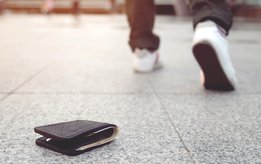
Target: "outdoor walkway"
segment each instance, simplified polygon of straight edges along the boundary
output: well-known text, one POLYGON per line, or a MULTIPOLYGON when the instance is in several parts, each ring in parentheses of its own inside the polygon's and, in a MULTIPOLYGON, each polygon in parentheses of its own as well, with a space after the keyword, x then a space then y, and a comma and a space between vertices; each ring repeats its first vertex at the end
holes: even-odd
POLYGON ((80 23, 75 23, 72 17, 63 15, 47 17, 39 15, 8 15, 0 18, 0 163, 98 163, 229 163, 261 163, 261 33, 261 24, 237 23, 232 31, 230 39, 232 58, 237 71, 238 79, 238 89, 234 92, 227 93, 206 91, 199 85, 199 68, 191 52, 192 27, 189 20, 183 21, 170 17, 158 17, 155 31, 162 36, 161 52, 164 68, 148 75, 133 73, 131 66, 131 53, 127 44, 129 31, 125 16, 83 16, 80 23), (33 128, 40 125, 74 120, 85 119, 113 123, 120 127, 120 135, 113 143, 76 157, 70 157, 50 151, 35 145, 35 139, 41 136, 34 133, 33 128))

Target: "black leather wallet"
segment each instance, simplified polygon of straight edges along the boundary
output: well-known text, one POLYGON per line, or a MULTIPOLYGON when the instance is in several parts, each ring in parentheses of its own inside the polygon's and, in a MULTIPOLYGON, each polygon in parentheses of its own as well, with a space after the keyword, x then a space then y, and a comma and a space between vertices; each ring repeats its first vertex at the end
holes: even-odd
POLYGON ((37 145, 57 152, 71 156, 78 155, 98 147, 109 143, 114 140, 118 133, 118 127, 113 124, 84 120, 75 120, 77 121, 66 122, 37 127, 36 126, 33 131, 44 136, 35 140, 37 145))

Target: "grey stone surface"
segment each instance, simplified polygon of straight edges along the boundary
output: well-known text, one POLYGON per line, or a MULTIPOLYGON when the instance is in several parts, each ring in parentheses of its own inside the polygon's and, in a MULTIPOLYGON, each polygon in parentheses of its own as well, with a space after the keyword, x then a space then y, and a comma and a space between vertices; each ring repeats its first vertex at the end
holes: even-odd
MULTIPOLYGON (((22 54, 17 51, 16 53, 21 54, 21 56, 13 54, 14 56, 11 55, 0 55, 1 64, 0 67, 0 80, 1 78, 0 85, 0 92, 3 93, 7 93, 12 91, 20 85, 21 85, 28 79, 36 74, 43 68, 48 64, 48 60, 41 61, 41 57, 37 58, 38 57, 23 56, 22 54)), ((7 53, 4 49, 4 54, 7 53)), ((0 47, 2 47, 2 45, 0 42, 0 47)), ((15 51, 10 49, 11 50, 6 50, 9 51, 15 51)))
POLYGON ((45 47, 44 51, 51 52, 56 56, 51 66, 46 69, 43 73, 28 83, 25 87, 21 88, 18 92, 66 92, 111 93, 129 93, 152 92, 148 85, 147 80, 144 76, 135 75, 132 70, 130 65, 131 61, 130 50, 127 44, 128 29, 125 21, 123 21, 122 17, 106 17, 109 19, 100 19, 103 17, 97 17, 97 20, 90 17, 84 17, 79 26, 73 27, 68 21, 70 17, 61 18, 57 17, 56 23, 60 21, 65 24, 60 25, 56 25, 54 20, 49 26, 45 25, 39 26, 41 27, 33 30, 30 35, 45 36, 43 40, 39 40, 34 46, 39 47, 45 47))
POLYGON ((0 102, 0 163, 65 163, 261 163, 261 122, 260 118, 261 96, 260 75, 261 27, 260 23, 249 23, 237 22, 233 28, 229 37, 231 55, 238 74, 238 86, 237 91, 230 93, 224 93, 205 91, 199 84, 199 68, 193 57, 190 49, 193 32, 190 20, 181 20, 170 17, 158 16, 155 30, 161 37, 162 42, 160 51, 164 68, 147 75, 133 73, 131 66, 131 53, 127 44, 129 31, 125 16, 120 15, 104 16, 91 15, 82 16, 80 22, 76 22, 69 16, 64 15, 45 17, 41 15, 14 15, 10 14, 1 17, 0 22, 0 99, 7 94, 10 95, 0 102), (120 136, 115 142, 103 147, 77 157, 68 157, 36 146, 34 140, 40 136, 33 132, 33 127, 40 125, 72 120, 85 119, 116 123, 120 128, 120 136))
POLYGON ((0 137, 1 141, 0 163, 7 163, 12 162, 25 163, 41 163, 107 163, 163 163, 192 163, 192 160, 180 141, 166 114, 160 105, 157 98, 153 95, 76 95, 15 95, 0 104, 1 111, 0 116, 1 125, 0 128, 1 133, 0 137), (76 157, 68 157, 39 147, 35 145, 34 140, 40 135, 34 134, 33 129, 36 126, 65 121, 74 120, 76 119, 84 119, 109 122, 118 125, 120 130, 120 135, 113 143, 76 157))
POLYGON ((260 103, 261 96, 255 94, 243 95, 239 95, 236 93, 231 94, 213 93, 207 92, 201 95, 184 95, 180 96, 174 95, 162 95, 161 99, 180 135, 183 139, 195 160, 200 163, 211 163, 216 160, 220 163, 256 163, 261 162, 261 118, 260 103))
POLYGON ((115 59, 108 57, 104 57, 98 54, 93 57, 83 56, 78 57, 77 60, 71 59, 64 61, 55 63, 51 66, 46 69, 43 73, 35 78, 22 88, 17 91, 20 92, 32 92, 36 93, 49 92, 58 92, 87 93, 152 93, 152 90, 145 76, 139 75, 135 75, 132 70, 128 62, 115 59))
POLYGON ((1 100, 7 95, 4 94, 0 94, 0 100, 1 100))
MULTIPOLYGON (((0 92, 10 92, 22 84, 29 78, 35 74, 43 68, 52 61, 53 52, 48 54, 48 49, 43 52, 44 46, 42 45, 37 47, 35 43, 37 43, 40 39, 46 41, 46 39, 42 39, 42 36, 40 35, 33 34, 30 28, 25 28, 22 26, 26 24, 26 21, 24 22, 18 18, 13 19, 1 18, 0 23, 0 36, 1 34, 0 47, 1 51, 0 56, 0 62, 1 60, 0 69, 0 92)), ((28 26, 33 24, 27 24, 28 26)))
POLYGON ((235 30, 232 31, 230 37, 229 36, 230 44, 230 50, 235 67, 237 72, 238 80, 238 91, 240 92, 251 93, 260 93, 261 88, 259 84, 261 83, 261 79, 259 73, 261 68, 259 62, 259 53, 261 50, 261 40, 259 36, 261 35, 261 25, 257 24, 252 27, 256 27, 256 29, 252 30, 252 31, 247 28, 251 28, 246 25, 242 24, 235 27, 235 30))

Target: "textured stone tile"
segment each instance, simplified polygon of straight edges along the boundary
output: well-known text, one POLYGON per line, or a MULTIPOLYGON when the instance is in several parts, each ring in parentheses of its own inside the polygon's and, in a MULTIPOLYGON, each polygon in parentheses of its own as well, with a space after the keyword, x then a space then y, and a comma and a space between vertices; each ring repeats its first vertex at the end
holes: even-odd
POLYGON ((5 97, 5 94, 0 94, 0 100, 5 97))
POLYGON ((198 75, 199 68, 197 65, 191 52, 191 42, 193 34, 192 26, 190 20, 184 21, 177 20, 170 17, 159 17, 156 26, 155 30, 157 34, 161 37, 161 42, 160 51, 161 61, 163 64, 163 69, 162 69, 151 74, 147 75, 147 77, 155 90, 159 93, 190 93, 201 92, 199 84, 198 75))
MULTIPOLYGON (((50 59, 54 60, 53 64, 46 70, 19 90, 18 92, 62 92, 113 93, 129 93, 152 92, 145 76, 139 75, 135 75, 132 70, 131 63, 131 53, 127 43, 128 33, 128 29, 125 22, 125 17, 104 17, 97 17, 97 20, 88 17, 84 17, 79 27, 75 28, 66 24, 62 25, 51 25, 33 24, 31 28, 33 29, 33 35, 44 37, 37 42, 30 42, 27 48, 32 47, 36 49, 44 48, 43 53, 46 51, 47 54, 53 54, 50 59), (110 42, 109 37, 114 40, 110 42), (119 18, 122 23, 119 23, 119 18)), ((58 17, 58 21, 62 20, 58 17)))
POLYGON ((217 140, 193 140, 187 145, 190 147, 190 151, 193 152, 193 157, 197 163, 260 163, 261 161, 261 150, 260 141, 252 140, 250 140, 252 139, 240 141, 242 140, 220 140, 216 139, 217 140))
POLYGON ((260 75, 255 72, 260 72, 261 67, 260 66, 259 62, 258 62, 260 57, 259 53, 261 50, 261 41, 260 37, 258 37, 261 33, 256 27, 260 28, 260 24, 244 24, 240 23, 242 24, 236 24, 234 30, 231 31, 231 34, 229 38, 231 51, 232 60, 233 60, 237 72, 238 78, 238 88, 241 92, 254 93, 260 93, 261 89, 261 87, 259 84, 261 79, 260 75))
POLYGON ((260 56, 258 52, 260 52, 261 50, 260 46, 261 44, 249 44, 251 45, 243 44, 232 44, 231 47, 232 52, 233 50, 233 54, 232 58, 235 64, 234 63, 237 72, 238 82, 238 89, 240 92, 249 93, 260 93, 261 89, 260 82, 261 84, 261 77, 259 73, 256 73, 261 71, 261 68, 259 62, 259 58, 260 56), (239 50, 238 46, 239 47, 241 48, 239 50), (251 51, 250 53, 248 52, 251 51))
POLYGON ((260 103, 261 95, 238 95, 238 93, 227 94, 207 92, 201 95, 180 96, 178 95, 162 95, 161 98, 163 103, 171 117, 180 135, 191 152, 195 160, 200 163, 243 163, 248 162, 253 163, 261 161, 261 133, 260 129, 261 125, 260 114, 260 103))
POLYGON ((48 64, 49 60, 41 60, 41 58, 32 57, 24 56, 21 53, 21 56, 17 55, 18 56, 11 56, 15 54, 6 55, 2 55, 1 53, 0 58, 1 63, 0 66, 0 80, 1 78, 0 85, 0 92, 10 92, 23 83, 32 76, 34 75, 42 69, 48 64))
POLYGON ((147 77, 154 88, 158 93, 180 93, 185 94, 202 92, 201 87, 199 81, 199 68, 191 52, 190 47, 190 43, 174 43, 173 47, 169 45, 171 41, 167 40, 161 44, 166 43, 168 45, 162 45, 162 51, 161 49, 162 58, 162 62, 164 65, 163 69, 155 72, 151 74, 147 75, 147 77))
POLYGON ((146 78, 146 76, 134 74, 129 64, 124 64, 127 62, 119 62, 115 63, 110 59, 107 60, 103 58, 105 61, 99 60, 103 57, 93 59, 83 58, 79 57, 77 60, 73 61, 55 63, 38 76, 17 91, 18 92, 32 92, 36 93, 43 92, 56 92, 91 93, 152 93, 152 90, 146 78))
POLYGON ((10 163, 14 162, 29 163, 35 162, 50 163, 62 163, 66 162, 73 163, 168 163, 193 163, 180 141, 170 123, 167 116, 161 108, 159 103, 155 97, 150 95, 38 95, 15 95, 9 98, 0 105, 1 110, 0 115, 0 131, 1 149, 0 153, 1 157, 1 163, 10 163), (77 119, 86 119, 114 123, 120 127, 120 134, 117 140, 108 145, 76 157, 68 157, 39 147, 35 145, 34 140, 40 136, 33 132, 33 127, 46 124, 72 120, 77 119))
MULTIPOLYGON (((41 37, 30 30, 21 28, 20 29, 18 23, 14 20, 10 21, 6 17, 0 24, 0 37, 1 35, 0 47, 1 51, 0 56, 0 92, 10 92, 21 84, 45 66, 52 61, 52 54, 48 54, 47 50, 42 50, 46 48, 42 45, 37 47, 35 44, 41 37)), ((31 27, 32 29, 37 27, 31 27)), ((41 39, 46 40, 47 39, 41 39)))

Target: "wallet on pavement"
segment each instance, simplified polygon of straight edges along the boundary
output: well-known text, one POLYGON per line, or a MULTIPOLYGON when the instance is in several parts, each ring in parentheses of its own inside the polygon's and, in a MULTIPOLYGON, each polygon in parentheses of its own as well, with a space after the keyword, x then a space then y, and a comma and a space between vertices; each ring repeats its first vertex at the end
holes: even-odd
POLYGON ((96 148, 109 143, 115 139, 118 133, 118 127, 113 124, 92 121, 84 120, 78 120, 74 121, 66 122, 36 127, 34 129, 35 132, 44 136, 35 140, 37 145, 57 152, 71 156, 78 155, 96 148))

